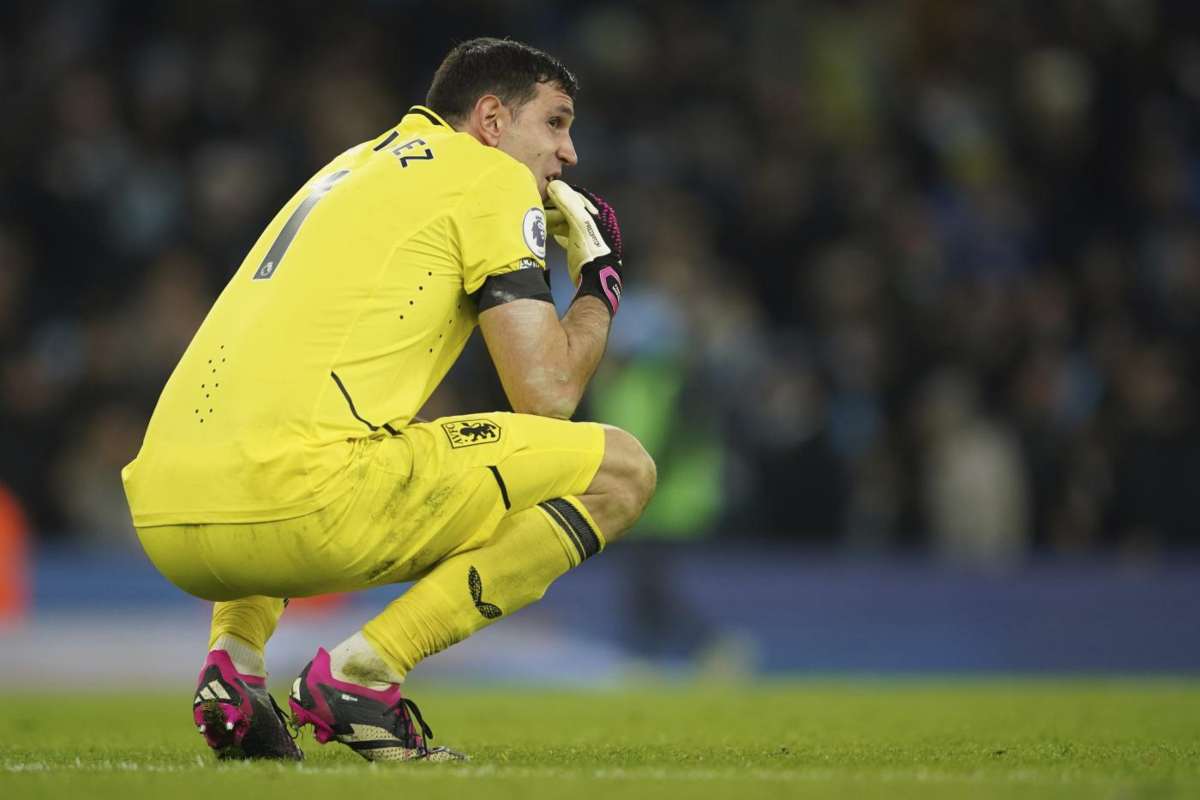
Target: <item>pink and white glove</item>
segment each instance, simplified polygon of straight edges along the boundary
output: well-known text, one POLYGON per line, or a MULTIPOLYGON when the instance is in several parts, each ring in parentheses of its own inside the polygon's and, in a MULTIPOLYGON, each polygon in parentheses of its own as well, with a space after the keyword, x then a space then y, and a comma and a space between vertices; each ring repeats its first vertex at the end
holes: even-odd
POLYGON ((568 270, 577 290, 575 300, 584 295, 594 296, 604 302, 614 316, 619 306, 623 284, 623 244, 615 211, 607 201, 587 190, 556 180, 549 183, 548 192, 553 203, 546 211, 548 230, 567 253, 568 270))

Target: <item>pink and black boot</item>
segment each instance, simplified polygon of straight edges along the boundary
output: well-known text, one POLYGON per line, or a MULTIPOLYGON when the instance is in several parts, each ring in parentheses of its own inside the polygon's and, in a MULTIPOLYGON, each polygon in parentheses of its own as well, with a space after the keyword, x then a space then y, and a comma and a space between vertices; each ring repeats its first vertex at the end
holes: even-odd
POLYGON ((295 681, 289 700, 296 728, 311 724, 317 741, 323 744, 333 740, 341 742, 369 761, 402 761, 419 760, 438 761, 461 760, 467 757, 445 747, 428 748, 426 741, 434 736, 414 702, 402 695, 399 686, 380 691, 335 679, 331 673, 329 652, 321 648, 295 681))
POLYGON ((238 673, 225 650, 210 651, 200 674, 193 704, 193 717, 195 725, 219 759, 265 759, 302 760, 304 755, 287 729, 286 716, 267 690, 265 678, 238 673))

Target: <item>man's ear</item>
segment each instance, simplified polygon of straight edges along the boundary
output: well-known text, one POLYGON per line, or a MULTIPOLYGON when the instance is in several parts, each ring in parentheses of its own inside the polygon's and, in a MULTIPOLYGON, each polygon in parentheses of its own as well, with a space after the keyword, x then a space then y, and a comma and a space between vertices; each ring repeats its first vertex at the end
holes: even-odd
POLYGON ((508 109, 496 95, 488 94, 480 97, 473 108, 471 116, 471 132, 485 145, 493 147, 497 146, 501 135, 512 119, 508 109))

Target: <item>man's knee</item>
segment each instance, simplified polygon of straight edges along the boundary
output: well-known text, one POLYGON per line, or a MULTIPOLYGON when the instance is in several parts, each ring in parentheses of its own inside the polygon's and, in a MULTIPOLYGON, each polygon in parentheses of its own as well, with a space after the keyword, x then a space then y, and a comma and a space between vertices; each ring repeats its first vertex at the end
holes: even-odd
POLYGON ((632 495, 633 506, 636 510, 636 517, 640 517, 642 513, 654 495, 657 483, 657 468, 653 459, 638 440, 631 435, 626 434, 633 445, 631 456, 629 487, 632 495))
POLYGON ((627 528, 639 518, 652 497, 656 486, 657 475, 654 461, 635 437, 619 428, 605 425, 606 451, 601 470, 604 478, 602 489, 611 494, 619 507, 623 523, 622 530, 627 528))

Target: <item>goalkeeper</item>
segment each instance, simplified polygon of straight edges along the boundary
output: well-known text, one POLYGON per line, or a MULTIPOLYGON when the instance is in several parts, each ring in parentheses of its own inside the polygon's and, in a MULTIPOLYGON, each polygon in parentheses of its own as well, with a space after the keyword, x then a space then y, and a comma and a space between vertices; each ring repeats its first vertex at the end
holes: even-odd
POLYGON ((459 754, 427 743, 432 733, 400 686, 416 663, 540 598, 555 579, 619 538, 636 521, 654 491, 655 465, 634 437, 610 426, 569 421, 604 351, 622 291, 622 244, 615 213, 603 199, 560 181, 562 170, 578 162, 571 136, 577 80, 556 58, 517 42, 484 38, 455 46, 435 73, 425 106, 413 106, 394 128, 341 154, 316 174, 273 218, 215 303, 161 393, 138 456, 121 473, 134 522, 144 549, 159 570, 184 591, 214 602, 209 648, 194 697, 194 722, 220 758, 302 758, 266 688, 265 647, 289 598, 414 581, 410 589, 344 641, 317 653, 293 684, 289 701, 296 726, 312 725, 319 742, 338 740, 370 760, 449 759, 459 754), (515 413, 485 413, 420 422, 415 415, 452 365, 478 324, 515 413), (565 246, 576 297, 559 320, 548 287, 544 257, 550 235, 565 246))

